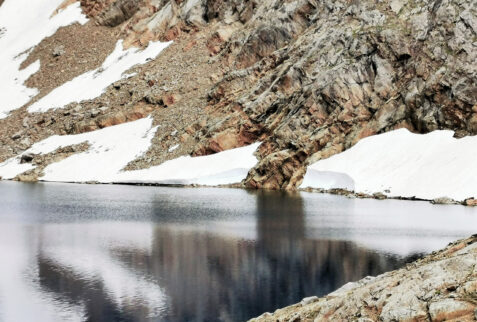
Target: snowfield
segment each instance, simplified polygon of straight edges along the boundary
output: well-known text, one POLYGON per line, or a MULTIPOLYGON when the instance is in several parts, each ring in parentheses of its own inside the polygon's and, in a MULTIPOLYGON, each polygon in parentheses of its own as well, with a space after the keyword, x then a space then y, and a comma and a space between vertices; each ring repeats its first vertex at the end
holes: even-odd
POLYGON ((113 52, 107 57, 102 66, 95 70, 90 71, 83 74, 55 89, 37 102, 31 105, 28 109, 29 112, 45 112, 51 109, 61 108, 71 103, 78 102, 85 100, 93 99, 102 95, 110 84, 122 79, 133 76, 135 74, 123 74, 128 70, 134 66, 139 64, 143 64, 159 55, 161 51, 169 46, 171 42, 164 43, 160 42, 150 42, 147 48, 143 50, 136 48, 123 49, 123 41, 119 39, 113 52))
POLYGON ((430 200, 442 197, 448 197, 458 201, 463 201, 468 198, 477 196, 477 137, 465 137, 461 139, 453 138, 454 131, 435 131, 424 135, 414 134, 405 129, 401 129, 387 133, 366 138, 362 140, 349 150, 313 164, 309 166, 303 182, 300 188, 316 188, 329 189, 336 188, 371 194, 380 192, 390 197, 413 197, 430 200))
POLYGON ((40 69, 40 62, 37 61, 20 71, 21 64, 28 56, 31 50, 45 38, 54 34, 58 28, 75 23, 85 24, 88 20, 82 13, 79 2, 76 2, 57 14, 53 15, 56 10, 65 0, 34 0, 5 0, 0 7, 0 80, 1 87, 0 94, 0 118, 5 118, 10 111, 17 109, 30 101, 38 93, 37 89, 27 87, 23 85, 26 80, 40 69))
MULTIPOLYGON (((218 185, 238 183, 245 179, 250 169, 256 164, 257 160, 253 154, 258 147, 258 143, 249 146, 201 157, 182 157, 145 170, 122 172, 128 163, 143 155, 149 148, 157 128, 152 126, 152 118, 147 118, 79 135, 53 136, 35 144, 22 154, 48 154, 60 148, 87 142, 90 148, 86 151, 78 153, 56 163, 51 164, 44 169, 44 176, 39 179, 43 181, 60 182, 86 182, 93 181, 103 183, 137 183, 218 185)), ((21 164, 21 154, 0 164, 0 176, 4 179, 13 179, 18 175, 34 168, 32 164, 27 163, 21 164)))

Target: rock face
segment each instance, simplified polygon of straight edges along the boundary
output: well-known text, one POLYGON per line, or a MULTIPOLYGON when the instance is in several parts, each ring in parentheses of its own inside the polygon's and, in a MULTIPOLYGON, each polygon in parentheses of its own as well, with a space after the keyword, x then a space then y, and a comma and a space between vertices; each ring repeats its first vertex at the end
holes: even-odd
MULTIPOLYGON (((160 127, 148 154, 131 163, 131 168, 146 168, 183 154, 204 155, 263 141, 257 155, 260 161, 250 172, 244 183, 246 187, 274 189, 295 189, 302 181, 307 165, 350 148, 362 138, 404 127, 416 133, 425 133, 439 129, 453 129, 458 137, 477 134, 477 6, 474 0, 359 1, 273 0, 104 0, 98 1, 80 0, 83 10, 93 20, 87 28, 111 28, 118 37, 123 38, 125 46, 146 46, 150 40, 174 40, 174 44, 155 60, 136 70, 137 74, 128 80, 115 83, 100 98, 80 103, 85 109, 75 112, 73 106, 43 114, 30 115, 21 110, 0 121, 0 162, 29 147, 10 137, 26 127, 30 145, 53 134, 80 133, 137 119, 151 113, 160 127), (180 137, 181 147, 171 155, 166 147, 177 145, 180 137), (110 107, 106 112, 99 109, 105 106, 110 107), (168 135, 176 130, 178 135, 168 135)), ((49 64, 54 69, 55 60, 49 64)), ((69 47, 66 54, 73 54, 69 47)))
MULTIPOLYGON (((305 164, 341 151, 350 147, 363 137, 403 127, 419 133, 440 129, 453 129, 461 136, 476 133, 473 123, 477 96, 475 63, 477 52, 472 39, 476 36, 471 23, 465 23, 462 17, 475 17, 475 4, 458 4, 452 1, 438 2, 408 2, 398 5, 393 2, 395 12, 387 0, 378 4, 368 1, 340 2, 291 1, 286 5, 286 17, 280 17, 280 10, 262 3, 257 11, 265 13, 253 17, 245 26, 252 27, 245 37, 236 36, 231 45, 225 49, 224 54, 234 57, 233 62, 240 71, 232 71, 214 87, 210 94, 211 101, 217 105, 224 105, 229 112, 227 118, 232 118, 231 111, 235 110, 244 115, 236 129, 244 125, 254 128, 257 135, 266 139, 259 153, 262 160, 249 175, 246 184, 251 187, 281 189, 294 188, 301 179, 305 164), (280 19, 282 23, 273 23, 274 19, 280 19)), ((212 132, 231 131, 214 125, 210 127, 212 132)))
POLYGON ((266 313, 252 321, 351 321, 475 321, 477 306, 477 235, 467 239, 453 243, 443 250, 415 262, 402 269, 384 274, 374 278, 369 277, 355 283, 350 283, 323 298, 306 298, 300 303, 277 311, 273 313, 266 313))
POLYGON ((104 10, 98 15, 97 20, 99 24, 107 26, 114 27, 119 25, 133 16, 140 8, 144 3, 139 0, 117 0, 104 10))

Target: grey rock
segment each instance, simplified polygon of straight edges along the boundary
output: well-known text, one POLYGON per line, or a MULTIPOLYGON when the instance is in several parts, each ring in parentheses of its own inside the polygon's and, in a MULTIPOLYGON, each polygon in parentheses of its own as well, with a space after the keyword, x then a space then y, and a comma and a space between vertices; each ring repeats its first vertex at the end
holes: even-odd
POLYGON ((310 304, 315 302, 319 300, 320 299, 316 296, 312 296, 310 297, 304 298, 300 303, 302 306, 310 304))
POLYGON ((20 141, 20 144, 25 147, 27 147, 31 145, 31 142, 29 138, 24 138, 24 139, 20 141))
POLYGON ((83 107, 79 104, 77 104, 73 109, 74 112, 78 113, 82 111, 83 107))
POLYGON ((119 25, 127 20, 133 16, 140 8, 143 4, 143 0, 117 0, 110 5, 110 7, 101 13, 101 14, 97 19, 98 23, 105 26, 114 27, 119 25))
POLYGON ((63 45, 61 45, 54 47, 54 48, 52 52, 52 54, 54 57, 58 57, 61 56, 65 54, 65 49, 63 45))
POLYGON ((26 153, 22 155, 20 159, 20 163, 28 163, 32 162, 35 156, 34 154, 30 153, 26 153))
POLYGON ((399 13, 406 3, 408 1, 400 0, 391 0, 390 2, 390 6, 394 13, 399 14, 399 13))
POLYGON ((432 302, 429 306, 429 312, 431 317, 433 321, 441 321, 457 317, 468 314, 472 314, 474 311, 474 306, 469 303, 452 299, 444 299, 436 302, 432 302))
POLYGON ((449 205, 453 204, 457 204, 457 202, 451 198, 447 197, 442 197, 434 199, 431 202, 434 204, 449 205))
POLYGON ((23 133, 24 132, 21 131, 17 132, 11 136, 12 141, 13 140, 17 140, 21 138, 23 134, 23 133))
POLYGON ((94 118, 98 116, 101 112, 101 111, 97 109, 93 109, 92 111, 91 109, 90 115, 93 119, 94 118))

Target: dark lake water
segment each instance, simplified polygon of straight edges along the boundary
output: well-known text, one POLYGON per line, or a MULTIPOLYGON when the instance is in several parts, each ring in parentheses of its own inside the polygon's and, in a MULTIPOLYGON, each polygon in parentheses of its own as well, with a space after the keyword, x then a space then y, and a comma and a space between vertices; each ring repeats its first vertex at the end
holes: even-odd
POLYGON ((326 294, 348 282, 394 269, 415 258, 444 246, 449 242, 477 232, 477 210, 458 206, 436 206, 423 202, 357 200, 336 196, 305 193, 291 195, 277 192, 261 192, 232 189, 198 189, 101 185, 27 184, 0 181, 0 322, 36 321, 242 321, 296 302, 307 296, 326 294))

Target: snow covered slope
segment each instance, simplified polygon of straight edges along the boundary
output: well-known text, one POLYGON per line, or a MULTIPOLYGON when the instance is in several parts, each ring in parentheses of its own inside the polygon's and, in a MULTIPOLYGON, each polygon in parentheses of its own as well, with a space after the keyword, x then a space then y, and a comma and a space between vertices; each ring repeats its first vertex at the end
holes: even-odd
POLYGON ((462 201, 470 197, 477 197, 477 137, 467 137, 460 139, 454 139, 452 131, 436 131, 424 135, 414 134, 405 129, 395 131, 363 139, 350 149, 309 166, 303 182, 300 188, 305 188, 309 187, 327 189, 337 188, 370 194, 380 192, 392 197, 415 197, 429 200, 441 197, 449 197, 458 201, 462 201))
MULTIPOLYGON (((256 164, 257 160, 253 154, 258 147, 259 143, 244 147, 219 153, 214 155, 192 158, 187 156, 166 162, 161 165, 144 170, 125 172, 121 172, 124 167, 147 151, 155 134, 157 127, 152 128, 152 118, 147 118, 115 126, 92 132, 77 135, 61 136, 53 136, 34 145, 22 154, 48 154, 60 148, 87 142, 90 146, 88 150, 71 156, 59 162, 51 164, 44 169, 44 176, 39 179, 45 181, 68 182, 82 182, 95 181, 103 183, 147 183, 216 185, 237 183, 245 179, 250 169, 256 164)), ((21 154, 0 164, 0 176, 4 179, 12 179, 19 175, 35 167, 29 163, 21 163, 21 154)))
POLYGON ((152 183, 169 184, 186 185, 190 184, 209 185, 218 185, 238 183, 247 177, 248 172, 256 165, 257 159, 253 154, 261 143, 256 143, 245 147, 230 150, 211 155, 193 158, 189 156, 183 157, 166 162, 158 166, 143 170, 122 173, 116 178, 115 182, 128 183, 152 183))
MULTIPOLYGON (((116 174, 130 162, 147 151, 157 128, 152 128, 152 118, 146 118, 137 121, 110 127, 97 131, 75 135, 61 136, 53 136, 34 145, 24 153, 39 154, 48 154, 62 147, 88 142, 90 146, 89 150, 72 156, 57 163, 52 164, 45 169, 43 180, 51 181, 84 182, 88 181, 111 182, 116 174)), ((32 164, 20 164, 20 155, 0 165, 0 175, 5 179, 11 179, 27 170, 34 168, 32 164)))
POLYGON ((37 102, 33 104, 28 108, 29 112, 45 112, 53 108, 60 108, 70 103, 91 99, 98 97, 104 92, 109 85, 123 78, 133 76, 122 74, 135 65, 146 63, 149 60, 155 58, 164 49, 169 46, 171 42, 164 43, 160 42, 151 42, 146 49, 140 50, 137 48, 131 48, 124 50, 122 40, 118 40, 115 49, 98 69, 87 72, 62 85, 54 90, 37 102))
POLYGON ((0 118, 6 117, 9 112, 22 106, 38 93, 37 89, 27 88, 23 84, 29 77, 40 69, 40 61, 35 62, 21 71, 20 66, 32 49, 46 37, 53 35, 58 28, 72 24, 76 22, 83 24, 88 21, 82 13, 79 2, 76 2, 57 14, 53 15, 56 10, 65 0, 6 0, 0 7, 0 82, 1 86, 0 93, 0 118))

